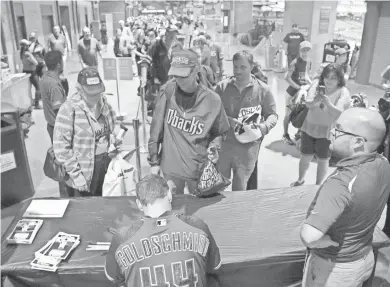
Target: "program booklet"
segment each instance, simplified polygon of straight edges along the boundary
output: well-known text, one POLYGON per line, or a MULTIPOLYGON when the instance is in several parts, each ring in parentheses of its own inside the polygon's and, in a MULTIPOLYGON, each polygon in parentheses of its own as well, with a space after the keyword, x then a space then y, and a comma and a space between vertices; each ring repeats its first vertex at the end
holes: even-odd
POLYGON ((10 244, 32 244, 37 234, 43 223, 43 220, 35 219, 22 219, 20 220, 19 220, 12 232, 7 238, 7 242, 10 244))
POLYGON ((36 256, 42 255, 51 257, 63 260, 67 259, 72 251, 80 244, 80 235, 68 234, 63 232, 59 232, 58 234, 45 244, 42 248, 35 252, 36 256))
POLYGON ((35 259, 31 263, 32 268, 35 269, 44 270, 54 272, 57 270, 58 266, 62 260, 66 260, 70 255, 73 250, 80 244, 80 235, 69 234, 62 232, 60 232, 50 240, 41 248, 35 252, 35 259))

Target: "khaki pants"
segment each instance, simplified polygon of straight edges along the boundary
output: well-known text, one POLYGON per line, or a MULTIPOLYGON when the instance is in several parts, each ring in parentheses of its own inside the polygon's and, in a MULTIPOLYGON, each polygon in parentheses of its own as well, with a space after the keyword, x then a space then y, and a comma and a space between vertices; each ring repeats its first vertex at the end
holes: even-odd
POLYGON ((372 249, 365 257, 352 262, 340 263, 332 262, 331 260, 322 258, 312 253, 309 254, 305 265, 302 283, 302 287, 361 287, 366 280, 368 280, 373 270, 374 264, 374 255, 372 249))

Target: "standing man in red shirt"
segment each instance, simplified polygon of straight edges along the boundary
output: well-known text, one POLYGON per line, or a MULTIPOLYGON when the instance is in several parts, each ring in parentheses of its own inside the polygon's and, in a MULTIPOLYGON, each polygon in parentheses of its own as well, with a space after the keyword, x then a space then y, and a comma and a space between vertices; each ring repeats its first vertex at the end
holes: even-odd
POLYGON ((105 271, 107 278, 118 286, 139 287, 164 286, 187 286, 208 287, 211 280, 206 275, 215 273, 221 266, 221 261, 219 249, 206 223, 197 218, 176 213, 172 211, 172 193, 166 181, 158 175, 148 175, 137 184, 137 206, 144 213, 145 217, 129 226, 121 229, 114 235, 108 252, 106 256, 105 271))
POLYGON ((219 160, 217 164, 218 170, 227 178, 232 178, 232 191, 241 191, 246 190, 248 181, 255 168, 257 161, 262 140, 271 130, 276 125, 278 117, 276 110, 276 104, 270 87, 259 80, 251 74, 254 65, 253 54, 247 51, 239 51, 233 57, 233 68, 234 76, 219 82, 215 90, 221 99, 230 123, 230 127, 226 135, 226 139, 222 144, 219 160))
POLYGON ((305 41, 304 35, 303 34, 299 32, 298 25, 293 23, 292 28, 292 32, 288 33, 283 40, 283 41, 286 45, 285 50, 287 51, 288 65, 289 67, 293 60, 299 56, 300 43, 304 41, 305 41))
POLYGON ((390 193, 390 164, 384 157, 376 152, 385 137, 386 130, 384 122, 380 114, 373 110, 362 108, 353 108, 343 112, 337 121, 333 134, 332 144, 333 148, 343 159, 338 163, 336 171, 321 186, 309 208, 306 219, 301 230, 301 238, 308 250, 308 256, 306 261, 302 286, 307 287, 317 286, 328 287, 354 287, 361 286, 371 275, 374 264, 374 257, 372 246, 374 230, 382 214, 390 193))
POLYGON ((149 150, 148 162, 152 167, 152 173, 158 173, 160 167, 165 179, 173 181, 176 187, 176 193, 184 194, 184 188, 187 183, 189 193, 195 195, 199 171, 206 160, 211 150, 215 148, 220 149, 223 140, 230 127, 221 99, 215 92, 205 86, 200 80, 201 68, 197 52, 191 50, 181 50, 173 53, 171 66, 168 75, 175 78, 162 87, 161 92, 158 98, 150 129, 149 150))

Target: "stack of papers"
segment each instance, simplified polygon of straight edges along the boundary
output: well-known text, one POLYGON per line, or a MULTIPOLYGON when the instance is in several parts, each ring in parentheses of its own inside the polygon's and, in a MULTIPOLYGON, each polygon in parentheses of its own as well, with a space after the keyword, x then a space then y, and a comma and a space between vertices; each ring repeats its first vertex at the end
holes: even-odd
POLYGON ((41 257, 36 257, 30 264, 32 269, 42 270, 47 271, 54 272, 58 269, 59 263, 62 261, 55 258, 48 256, 39 256, 41 257))
POLYGON ((30 263, 33 269, 44 270, 54 272, 56 271, 61 261, 67 259, 72 251, 80 244, 80 235, 68 234, 63 232, 59 232, 56 236, 46 243, 42 248, 35 252, 35 259, 30 263))
POLYGON ((10 244, 31 244, 42 225, 43 224, 43 220, 33 219, 21 219, 23 220, 19 220, 12 232, 7 238, 7 242, 10 244))
POLYGON ((46 218, 62 218, 66 210, 69 203, 69 200, 51 200, 43 199, 39 200, 37 199, 33 199, 24 214, 23 217, 46 218))

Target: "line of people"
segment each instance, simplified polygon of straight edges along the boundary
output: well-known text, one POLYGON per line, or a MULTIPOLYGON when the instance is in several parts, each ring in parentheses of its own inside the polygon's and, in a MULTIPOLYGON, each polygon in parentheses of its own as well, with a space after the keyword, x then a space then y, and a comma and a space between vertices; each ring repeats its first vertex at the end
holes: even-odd
MULTIPOLYGON (((191 270, 201 277, 186 278, 178 273, 163 278, 179 285, 191 279, 200 279, 204 287, 207 272, 215 273, 221 262, 218 249, 205 223, 176 215, 171 212, 172 192, 166 181, 173 181, 176 194, 183 194, 186 187, 190 194, 196 194, 200 167, 210 156, 217 157, 217 169, 227 178, 232 178, 232 191, 246 190, 248 181, 255 168, 262 140, 276 124, 278 119, 274 97, 270 88, 260 78, 264 77, 249 51, 240 51, 233 56, 233 76, 216 83, 215 88, 209 86, 202 71, 202 53, 195 47, 187 48, 177 44, 178 27, 166 27, 164 36, 153 43, 148 53, 151 58, 151 77, 163 84, 157 98, 150 133, 148 161, 153 174, 162 172, 164 179, 156 175, 147 176, 137 186, 138 206, 148 218, 125 232, 119 232, 114 238, 107 256, 106 273, 110 280, 131 286, 149 278, 146 268, 153 268, 137 262, 137 268, 129 269, 135 262, 130 262, 131 254, 122 255, 127 245, 133 243, 142 251, 142 243, 135 240, 143 224, 149 224, 144 230, 152 242, 154 233, 170 224, 175 232, 185 230, 183 226, 209 240, 210 249, 200 253, 197 263, 191 270), (149 52, 159 47, 166 53, 149 52)), ((303 282, 303 286, 360 286, 369 276, 373 266, 372 240, 374 229, 388 200, 390 189, 390 163, 377 151, 383 144, 386 133, 384 117, 376 111, 364 108, 349 108, 351 98, 344 87, 345 80, 343 68, 336 64, 327 65, 321 72, 318 80, 302 85, 300 81, 306 80, 310 43, 302 41, 300 58, 291 62, 289 74, 291 87, 296 90, 288 99, 293 102, 301 86, 309 85, 305 102, 307 113, 301 128, 302 156, 300 166, 303 175, 309 159, 315 155, 324 162, 317 175, 317 184, 322 183, 308 211, 307 218, 301 229, 301 238, 308 250, 303 282), (325 179, 330 149, 341 157, 335 172, 325 179)), ((66 171, 64 180, 66 196, 101 196, 104 177, 110 160, 109 151, 111 145, 121 147, 115 136, 115 114, 104 96, 104 83, 95 67, 84 67, 77 77, 77 93, 67 97, 60 78, 64 67, 63 52, 54 49, 44 55, 44 60, 48 70, 41 81, 45 117, 48 122, 48 132, 52 139, 55 158, 66 171)), ((154 254, 155 265, 175 262, 184 260, 189 268, 194 250, 187 253, 175 253, 168 263, 158 254, 154 254)), ((295 186, 303 184, 303 179, 299 178, 295 186)), ((383 84, 388 87, 388 80, 383 84)))
MULTIPOLYGON (((137 186, 137 206, 145 213, 145 218, 130 227, 124 227, 115 234, 106 257, 105 271, 108 279, 120 285, 149 284, 152 270, 162 276, 155 276, 157 284, 188 284, 195 281, 201 286, 218 286, 218 270, 223 262, 216 242, 205 224, 197 220, 176 213, 172 210, 173 192, 182 194, 186 184, 191 195, 196 193, 196 181, 200 165, 210 156, 211 149, 219 151, 218 168, 228 177, 233 173, 233 190, 245 190, 247 181, 257 157, 261 140, 276 123, 277 117, 274 99, 269 87, 252 76, 253 56, 247 51, 237 52, 233 58, 234 76, 218 83, 215 92, 205 86, 200 79, 201 64, 198 54, 190 48, 172 52, 171 64, 167 76, 173 77, 161 88, 151 126, 148 161, 152 167, 152 173, 157 174, 161 169, 164 179, 157 175, 146 176, 137 186), (188 252, 186 248, 174 253, 170 252, 169 238, 161 239, 166 249, 163 257, 158 250, 158 237, 163 231, 179 235, 185 232, 199 233, 209 245, 208 249, 199 255, 199 251, 188 252), (149 253, 145 247, 148 241, 155 242, 154 252, 149 253), (174 182, 175 191, 167 184, 167 180, 174 182), (137 255, 148 259, 135 261, 137 255), (250 126, 251 132, 247 132, 243 125, 250 126), (133 252, 128 250, 131 245, 133 252)), ((349 108, 350 96, 342 93, 345 80, 342 67, 332 64, 324 68, 317 82, 312 83, 306 98, 308 107, 307 126, 301 129, 307 149, 312 148, 307 153, 323 151, 316 149, 323 145, 328 153, 331 149, 341 157, 335 171, 322 184, 310 206, 300 232, 301 239, 307 249, 302 286, 361 286, 371 275, 375 262, 372 246, 373 234, 390 195, 390 164, 378 151, 386 135, 386 127, 382 115, 377 111, 366 108, 349 108), (308 134, 311 129, 330 136, 316 139, 308 134), (335 101, 341 101, 340 106, 335 101)), ((302 50, 309 48, 308 43, 302 43, 302 50)))

